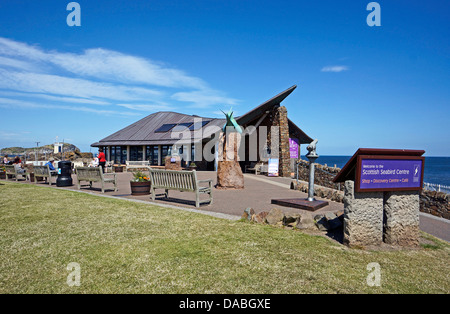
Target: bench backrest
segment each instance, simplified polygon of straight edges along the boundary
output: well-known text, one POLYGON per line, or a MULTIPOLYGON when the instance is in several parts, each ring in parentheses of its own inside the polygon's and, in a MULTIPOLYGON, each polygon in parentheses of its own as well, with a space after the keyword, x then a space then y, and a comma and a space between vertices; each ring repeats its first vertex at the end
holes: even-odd
POLYGON ((77 178, 78 180, 89 181, 94 181, 103 180, 103 175, 102 168, 100 167, 77 167, 76 170, 77 178))
POLYGON ((197 191, 197 178, 196 171, 178 171, 172 170, 154 169, 150 169, 150 175, 152 187, 157 188, 162 188, 177 189, 181 191, 197 191))
POLYGON ((5 166, 5 170, 6 174, 16 174, 16 170, 14 165, 5 165, 4 168, 5 166))
POLYGON ((149 161, 126 161, 126 165, 129 166, 141 166, 145 167, 146 166, 150 166, 150 165, 149 161))
POLYGON ((34 175, 37 176, 48 176, 50 175, 49 166, 47 165, 45 166, 34 166, 34 175))

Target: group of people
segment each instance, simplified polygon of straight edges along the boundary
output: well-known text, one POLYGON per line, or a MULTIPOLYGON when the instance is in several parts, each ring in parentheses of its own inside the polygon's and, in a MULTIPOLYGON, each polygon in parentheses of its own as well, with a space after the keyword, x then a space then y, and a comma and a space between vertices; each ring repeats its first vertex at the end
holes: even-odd
MULTIPOLYGON (((14 165, 15 168, 17 173, 22 174, 26 172, 22 163, 22 161, 19 156, 16 156, 13 161, 9 160, 8 155, 5 155, 3 159, 3 164, 6 165, 14 165)), ((48 165, 50 171, 56 171, 55 167, 54 166, 54 158, 50 158, 48 162, 44 165, 48 165)))
MULTIPOLYGON (((22 162, 19 156, 16 156, 13 161, 9 160, 8 155, 5 155, 3 159, 3 164, 8 165, 14 165, 18 173, 23 173, 26 171, 23 167, 22 162)), ((103 172, 105 172, 106 158, 105 153, 104 155, 103 149, 99 149, 99 153, 98 154, 94 159, 89 166, 93 166, 95 167, 99 166, 102 167, 103 172)), ((56 171, 56 169, 54 165, 54 158, 50 158, 48 162, 44 165, 48 165, 50 171, 56 171)))
POLYGON ((97 157, 94 157, 89 166, 90 167, 96 167, 100 166, 102 168, 103 172, 104 173, 105 173, 106 157, 106 156, 104 153, 102 148, 100 148, 99 151, 98 155, 95 156, 97 157))

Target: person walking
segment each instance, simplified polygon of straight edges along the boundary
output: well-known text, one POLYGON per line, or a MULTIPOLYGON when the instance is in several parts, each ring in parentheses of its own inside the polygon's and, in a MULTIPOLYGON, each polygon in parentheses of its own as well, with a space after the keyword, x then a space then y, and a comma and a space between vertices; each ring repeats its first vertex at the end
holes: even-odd
POLYGON ((99 152, 97 157, 99 162, 99 165, 102 169, 103 173, 105 173, 106 157, 104 153, 102 148, 99 148, 99 152))

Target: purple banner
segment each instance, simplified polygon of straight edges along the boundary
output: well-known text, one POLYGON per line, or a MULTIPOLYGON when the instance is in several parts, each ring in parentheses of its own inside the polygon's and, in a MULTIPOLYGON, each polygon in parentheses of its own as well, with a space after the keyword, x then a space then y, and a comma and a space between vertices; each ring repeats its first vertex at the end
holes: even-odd
POLYGON ((360 185, 360 189, 390 189, 413 188, 420 188, 422 181, 422 166, 423 168, 422 160, 383 159, 362 159, 361 162, 360 185))
POLYGON ((297 139, 293 139, 289 138, 290 156, 290 158, 294 158, 298 159, 299 158, 298 154, 299 148, 298 140, 297 139))

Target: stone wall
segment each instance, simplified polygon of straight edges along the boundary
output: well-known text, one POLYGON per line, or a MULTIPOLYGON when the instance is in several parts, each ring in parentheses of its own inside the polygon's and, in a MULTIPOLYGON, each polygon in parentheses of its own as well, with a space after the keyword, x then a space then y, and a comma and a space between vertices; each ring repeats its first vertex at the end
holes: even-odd
MULTIPOLYGON (((315 184, 325 187, 338 190, 340 191, 344 191, 344 183, 333 183, 334 177, 339 173, 341 169, 336 167, 330 167, 315 163, 315 184)), ((309 180, 309 161, 303 160, 299 160, 298 173, 299 171, 299 179, 308 182, 309 180)))
MULTIPOLYGON (((338 202, 343 203, 344 193, 343 191, 339 191, 335 189, 330 188, 317 185, 315 185, 314 188, 314 196, 316 196, 320 198, 325 198, 335 202, 338 202)), ((307 194, 308 194, 308 190, 309 188, 308 183, 303 181, 299 181, 298 186, 296 182, 297 181, 292 181, 291 184, 291 189, 298 190, 307 194)))
POLYGON ((449 207, 450 194, 445 194, 447 193, 442 192, 423 190, 420 196, 420 211, 423 212, 428 213, 441 218, 450 219, 450 205, 449 207))

